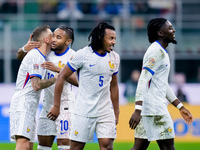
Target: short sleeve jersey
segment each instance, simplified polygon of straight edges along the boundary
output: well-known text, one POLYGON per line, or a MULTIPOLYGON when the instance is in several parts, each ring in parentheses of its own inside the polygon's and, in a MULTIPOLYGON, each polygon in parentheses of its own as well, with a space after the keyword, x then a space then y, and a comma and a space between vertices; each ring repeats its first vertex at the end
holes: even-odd
POLYGON ((96 52, 94 52, 90 46, 87 46, 82 49, 76 52, 68 63, 69 68, 73 71, 75 71, 79 68, 79 87, 77 96, 74 107, 74 113, 82 116, 91 117, 97 117, 106 114, 113 113, 113 110, 110 95, 110 83, 113 75, 117 74, 118 72, 119 65, 120 61, 119 56, 116 52, 111 51, 110 53, 106 53, 105 55, 101 55, 96 52))
POLYGON ((168 84, 168 80, 170 68, 170 62, 167 50, 162 47, 158 41, 155 41, 155 42, 151 44, 144 56, 143 61, 143 69, 145 69, 151 73, 152 74, 152 78, 149 82, 146 92, 144 96, 142 112, 141 114, 144 115, 161 115, 166 114, 168 113, 166 96, 168 84))
POLYGON ((10 107, 10 111, 22 111, 35 115, 39 104, 41 90, 37 91, 34 91, 33 87, 32 89, 32 84, 30 80, 31 77, 38 77, 42 79, 44 79, 46 70, 41 67, 41 65, 44 61, 45 63, 45 57, 38 49, 34 49, 27 53, 27 54, 22 61, 18 72, 15 90, 14 94, 12 98, 10 107))
MULTIPOLYGON (((57 52, 51 51, 47 56, 47 61, 51 61, 54 64, 60 68, 62 68, 66 65, 67 61, 69 61, 72 56, 73 52, 74 53, 76 52, 68 47, 64 52, 60 54, 55 53, 57 52)), ((54 94, 55 84, 54 84, 49 87, 44 89, 44 93, 43 106, 45 109, 49 111, 53 106, 54 102, 54 94)), ((63 91, 61 97, 61 102, 66 101, 66 104, 70 104, 69 105, 74 101, 75 97, 74 92, 72 92, 72 85, 65 81, 63 91)), ((55 76, 56 74, 57 73, 50 70, 47 70, 46 75, 46 79, 49 79, 55 76)), ((70 106, 64 106, 68 108, 70 106)))

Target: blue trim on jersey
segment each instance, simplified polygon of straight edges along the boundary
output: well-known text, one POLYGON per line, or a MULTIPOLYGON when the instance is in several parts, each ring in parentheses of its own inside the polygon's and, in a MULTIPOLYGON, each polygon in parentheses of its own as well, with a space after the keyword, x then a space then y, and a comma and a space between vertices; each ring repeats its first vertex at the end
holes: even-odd
POLYGON ((30 78, 35 77, 39 77, 41 80, 42 76, 38 74, 32 74, 31 73, 30 78))
POLYGON ((160 42, 156 40, 155 42, 157 42, 166 52, 167 53, 168 53, 166 49, 164 48, 163 47, 160 43, 160 42))
POLYGON ((145 69, 151 73, 153 76, 155 72, 149 68, 145 67, 142 68, 145 69))
POLYGON ((103 57, 107 55, 107 51, 106 53, 102 55, 95 51, 94 52, 95 54, 101 57, 103 57))
POLYGON ((68 61, 67 63, 68 67, 74 72, 76 71, 69 63, 68 61))
POLYGON ((42 54, 38 48, 34 48, 37 50, 38 50, 41 55, 45 58, 46 58, 45 55, 42 54))
POLYGON ((118 74, 118 70, 117 72, 113 73, 113 75, 114 75, 118 74))
POLYGON ((68 52, 69 48, 68 46, 67 48, 63 53, 59 54, 54 51, 55 55, 57 56, 61 56, 68 52))

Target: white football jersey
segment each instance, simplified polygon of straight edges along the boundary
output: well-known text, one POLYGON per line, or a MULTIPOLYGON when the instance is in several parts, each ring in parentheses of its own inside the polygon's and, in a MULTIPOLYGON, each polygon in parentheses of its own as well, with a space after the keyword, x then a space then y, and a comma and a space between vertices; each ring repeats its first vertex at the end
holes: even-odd
MULTIPOLYGON (((68 47, 65 52, 64 52, 60 54, 55 53, 57 52, 51 51, 47 56, 47 61, 51 61, 54 64, 60 68, 63 68, 70 59, 71 58, 73 53, 75 53, 76 52, 68 47)), ((54 94, 55 84, 54 84, 49 87, 44 89, 44 94, 43 107, 48 111, 53 107, 54 101, 54 94)), ((69 105, 74 102, 75 96, 73 91, 72 93, 72 85, 65 81, 62 94, 61 97, 61 102, 64 101, 68 101, 64 103, 69 105)), ((55 76, 56 74, 57 73, 50 70, 47 70, 46 73, 46 79, 49 79, 55 76)), ((65 106, 68 107, 70 106, 65 106)))
POLYGON ((40 78, 43 79, 44 79, 46 71, 46 70, 41 67, 41 65, 44 61, 45 63, 45 56, 36 48, 27 53, 27 54, 22 61, 18 72, 15 90, 15 92, 12 98, 10 107, 10 111, 22 111, 35 115, 39 104, 41 90, 37 91, 34 91, 32 85, 30 78, 35 76, 40 78))
POLYGON ((159 115, 168 114, 167 105, 166 95, 168 86, 168 80, 170 68, 170 62, 167 50, 162 47, 158 41, 156 41, 150 45, 145 54, 143 60, 143 69, 145 69, 149 71, 152 75, 152 77, 150 81, 149 82, 146 92, 144 96, 142 111, 141 115, 159 115))
POLYGON ((110 53, 106 53, 105 55, 101 55, 96 52, 94 52, 90 46, 87 46, 82 49, 76 52, 67 64, 69 64, 68 65, 72 71, 77 71, 75 70, 80 69, 79 74, 79 87, 77 97, 75 101, 74 108, 74 113, 82 116, 91 117, 96 117, 110 113, 113 113, 113 110, 110 95, 110 83, 113 75, 118 73, 118 71, 120 60, 119 55, 115 52, 111 51, 110 53))

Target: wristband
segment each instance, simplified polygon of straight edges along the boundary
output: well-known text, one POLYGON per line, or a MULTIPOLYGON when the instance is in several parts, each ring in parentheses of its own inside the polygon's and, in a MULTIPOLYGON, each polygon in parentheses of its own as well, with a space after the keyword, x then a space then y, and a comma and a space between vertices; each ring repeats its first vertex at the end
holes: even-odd
POLYGON ((142 106, 140 105, 135 105, 135 109, 142 110, 142 106))
POLYGON ((180 102, 176 107, 179 109, 183 106, 182 102, 181 104, 180 102))
POLYGON ((23 45, 22 50, 23 52, 27 52, 24 48, 24 47, 23 45))

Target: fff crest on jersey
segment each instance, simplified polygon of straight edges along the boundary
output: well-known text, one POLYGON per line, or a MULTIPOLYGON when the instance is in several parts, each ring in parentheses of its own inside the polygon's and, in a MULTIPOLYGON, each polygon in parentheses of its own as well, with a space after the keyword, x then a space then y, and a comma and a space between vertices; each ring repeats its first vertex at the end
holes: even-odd
POLYGON ((65 65, 66 64, 63 64, 61 60, 60 62, 59 60, 58 67, 62 69, 65 65))
POLYGON ((151 58, 150 59, 148 63, 149 65, 154 66, 155 62, 155 59, 151 58))
POLYGON ((38 64, 34 64, 34 66, 33 64, 34 70, 38 70, 39 69, 39 65, 38 64))
POLYGON ((111 59, 109 62, 110 71, 113 72, 114 72, 115 66, 116 66, 114 61, 111 59))

